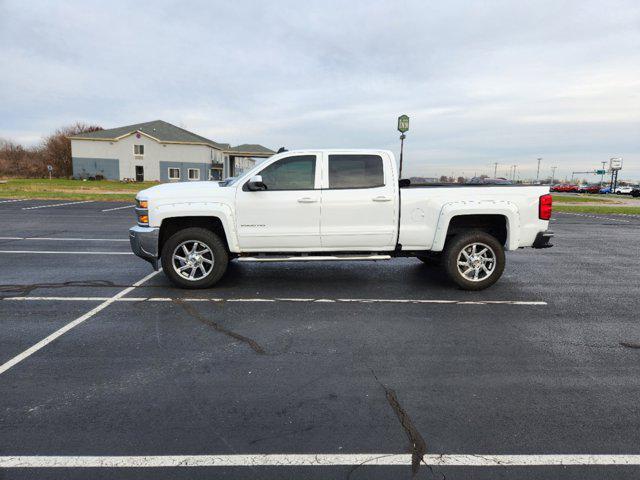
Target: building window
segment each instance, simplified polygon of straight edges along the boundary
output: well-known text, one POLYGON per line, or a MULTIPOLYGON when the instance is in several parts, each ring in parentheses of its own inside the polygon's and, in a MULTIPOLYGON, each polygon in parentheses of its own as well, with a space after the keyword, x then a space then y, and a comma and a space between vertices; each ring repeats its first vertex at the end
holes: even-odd
POLYGON ((209 180, 219 181, 222 180, 222 168, 211 168, 209 171, 209 180))
POLYGON ((144 156, 144 145, 134 145, 134 155, 144 156))
POLYGON ((189 168, 188 171, 188 179, 191 180, 200 180, 200 169, 195 168, 189 168))
POLYGON ((178 168, 168 168, 168 176, 169 180, 179 180, 180 178, 180 169, 178 168))

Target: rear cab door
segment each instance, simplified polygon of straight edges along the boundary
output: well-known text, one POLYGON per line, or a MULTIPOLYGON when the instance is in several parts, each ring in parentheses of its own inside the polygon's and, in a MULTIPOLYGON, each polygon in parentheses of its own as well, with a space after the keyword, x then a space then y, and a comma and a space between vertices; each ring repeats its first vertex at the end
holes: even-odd
POLYGON ((394 249, 397 237, 398 193, 398 185, 395 165, 390 154, 384 151, 336 151, 322 152, 322 202, 320 227, 322 249, 330 251, 381 251, 394 249))

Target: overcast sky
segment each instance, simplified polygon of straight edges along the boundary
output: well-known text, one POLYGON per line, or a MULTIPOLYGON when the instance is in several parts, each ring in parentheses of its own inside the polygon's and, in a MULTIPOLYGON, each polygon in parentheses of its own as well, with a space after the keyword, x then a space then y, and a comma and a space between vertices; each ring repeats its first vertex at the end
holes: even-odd
POLYGON ((640 179, 640 1, 422 1, 410 2, 338 1, 225 1, 49 2, 0 0, 0 136, 32 145, 59 126, 81 121, 109 128, 161 118, 222 143, 260 143, 272 148, 387 148, 399 152, 396 117, 403 112, 412 118, 405 146, 405 175, 493 174, 492 162, 499 162, 498 175, 505 175, 507 165, 518 164, 523 176, 535 175, 536 157, 542 157, 542 175, 557 165, 559 174, 596 168, 613 156, 625 157, 622 177, 640 179))

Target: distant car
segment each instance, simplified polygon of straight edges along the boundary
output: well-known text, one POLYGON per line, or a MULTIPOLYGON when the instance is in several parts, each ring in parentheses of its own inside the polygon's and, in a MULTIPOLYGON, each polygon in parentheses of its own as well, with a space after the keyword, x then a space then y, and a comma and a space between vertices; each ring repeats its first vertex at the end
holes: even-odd
POLYGON ((631 186, 617 186, 614 192, 617 194, 631 194, 633 187, 631 186))
POLYGON ((492 178, 478 177, 474 177, 467 181, 467 184, 486 184, 505 185, 512 184, 512 182, 505 178, 492 178))
POLYGON ((578 185, 567 184, 563 184, 558 186, 557 186, 555 191, 569 193, 575 193, 579 192, 579 188, 578 185))
POLYGON ((606 186, 601 188, 600 189, 599 193, 602 194, 607 194, 611 193, 611 188, 610 186, 606 186))
POLYGON ((589 185, 583 185, 579 187, 579 192, 582 193, 596 194, 600 193, 600 185, 596 184, 591 184, 589 185))
POLYGON ((640 186, 635 186, 630 193, 634 198, 640 197, 640 186))

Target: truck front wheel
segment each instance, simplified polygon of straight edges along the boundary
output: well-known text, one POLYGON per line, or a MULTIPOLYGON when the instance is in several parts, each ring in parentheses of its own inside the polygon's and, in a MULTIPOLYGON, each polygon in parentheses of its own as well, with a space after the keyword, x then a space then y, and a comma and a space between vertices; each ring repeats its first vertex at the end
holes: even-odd
POLYGON ((216 234, 209 230, 202 228, 191 227, 179 231, 172 235, 165 243, 162 249, 161 258, 163 270, 172 283, 178 287, 190 289, 201 289, 210 287, 217 283, 224 274, 228 264, 228 255, 223 242, 216 234))
POLYGON ((497 239, 484 231, 472 230, 452 237, 447 243, 443 255, 443 263, 447 273, 451 280, 464 290, 482 290, 494 284, 501 276, 504 270, 505 262, 505 256, 503 247, 497 239))

